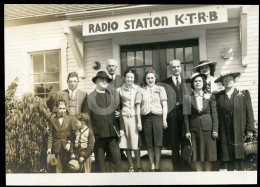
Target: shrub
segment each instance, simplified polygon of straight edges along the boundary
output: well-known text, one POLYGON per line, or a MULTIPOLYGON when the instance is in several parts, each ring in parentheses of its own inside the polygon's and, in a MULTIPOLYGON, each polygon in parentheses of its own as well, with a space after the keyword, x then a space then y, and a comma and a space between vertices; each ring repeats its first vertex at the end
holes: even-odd
MULTIPOLYGON (((46 157, 48 129, 48 125, 51 117, 51 113, 45 103, 44 99, 37 97, 30 93, 25 93, 21 99, 14 98, 10 98, 6 97, 6 112, 7 114, 5 120, 6 156, 6 173, 32 173, 41 172, 46 166, 46 157)), ((9 96, 14 96, 13 92, 9 90, 9 96)))

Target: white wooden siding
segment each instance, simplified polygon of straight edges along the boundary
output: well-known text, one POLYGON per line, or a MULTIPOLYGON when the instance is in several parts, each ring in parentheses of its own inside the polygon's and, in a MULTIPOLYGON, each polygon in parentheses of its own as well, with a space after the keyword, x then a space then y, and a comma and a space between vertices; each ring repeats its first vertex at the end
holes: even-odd
POLYGON ((105 62, 108 59, 113 58, 112 45, 112 40, 110 39, 106 40, 100 40, 96 41, 84 42, 84 53, 85 59, 84 57, 85 65, 85 69, 86 77, 84 81, 84 90, 87 91, 88 94, 94 90, 95 86, 95 85, 92 81, 92 79, 96 74, 99 71, 106 71, 105 62), (101 68, 98 70, 94 70, 92 67, 92 63, 96 61, 99 61, 101 64, 101 68))
POLYGON ((5 42, 4 46, 5 48, 5 90, 8 86, 17 76, 19 79, 18 86, 16 96, 21 97, 23 93, 32 91, 31 88, 32 83, 30 82, 29 77, 30 61, 28 57, 28 52, 47 50, 54 49, 60 49, 62 45, 66 39, 63 31, 64 23, 61 21, 57 22, 43 23, 11 27, 5 27, 4 32, 5 32, 4 36, 5 42))
POLYGON ((235 27, 214 29, 209 29, 206 31, 207 51, 208 59, 214 61, 218 63, 216 68, 215 77, 219 77, 222 70, 229 70, 232 72, 241 72, 241 77, 236 81, 236 86, 242 89, 247 89, 250 91, 251 95, 255 119, 258 120, 258 54, 258 30, 259 22, 255 15, 258 15, 259 9, 254 7, 252 7, 253 10, 248 11, 248 28, 247 32, 248 36, 248 52, 249 62, 247 67, 243 67, 242 64, 241 51, 240 34, 239 27, 235 27), (221 48, 231 47, 233 50, 233 59, 226 60, 221 57, 221 48))

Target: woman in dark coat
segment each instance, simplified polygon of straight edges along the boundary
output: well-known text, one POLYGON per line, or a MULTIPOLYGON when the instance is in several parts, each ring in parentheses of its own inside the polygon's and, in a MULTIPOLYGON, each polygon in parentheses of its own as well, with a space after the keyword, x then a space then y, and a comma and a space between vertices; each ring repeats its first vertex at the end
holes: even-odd
POLYGON ((191 80, 191 87, 194 91, 189 95, 185 95, 184 100, 184 122, 185 138, 191 138, 192 146, 192 152, 193 156, 192 158, 191 167, 198 171, 211 171, 212 167, 212 161, 217 161, 216 139, 218 136, 218 121, 216 107, 215 96, 210 94, 205 91, 207 86, 206 79, 206 75, 197 73, 193 73, 191 80))
POLYGON ((254 130, 254 119, 252 106, 251 101, 250 94, 248 90, 239 90, 234 87, 235 80, 240 74, 239 72, 233 73, 227 72, 221 75, 218 79, 215 80, 216 83, 221 82, 225 89, 225 90, 219 92, 216 96, 218 114, 219 122, 219 130, 218 153, 218 158, 221 162, 220 169, 229 170, 245 170, 244 161, 245 158, 244 153, 243 140, 244 134, 252 138, 254 130), (236 168, 236 164, 239 166, 236 168))

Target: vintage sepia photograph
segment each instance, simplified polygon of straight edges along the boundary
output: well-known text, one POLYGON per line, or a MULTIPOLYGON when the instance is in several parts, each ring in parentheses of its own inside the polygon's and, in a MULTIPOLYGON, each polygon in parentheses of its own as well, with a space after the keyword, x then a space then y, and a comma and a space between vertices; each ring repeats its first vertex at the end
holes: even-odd
POLYGON ((259 5, 220 4, 4 4, 4 57, 5 91, 5 163, 6 185, 60 185, 64 186, 81 185, 142 185, 257 184, 258 158, 258 87, 259 65, 259 5))

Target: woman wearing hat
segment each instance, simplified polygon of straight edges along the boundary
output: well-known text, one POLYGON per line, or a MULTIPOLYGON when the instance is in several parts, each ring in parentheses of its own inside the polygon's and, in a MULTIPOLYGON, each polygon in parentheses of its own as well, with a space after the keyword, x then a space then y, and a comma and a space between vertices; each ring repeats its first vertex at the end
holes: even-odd
POLYGON ((228 72, 224 72, 219 78, 214 81, 217 83, 222 83, 225 89, 216 94, 216 100, 218 113, 219 123, 219 130, 218 153, 218 158, 221 162, 220 169, 229 170, 245 170, 244 161, 245 157, 244 155, 243 140, 243 136, 246 135, 252 138, 254 130, 254 119, 252 106, 251 101, 250 94, 248 90, 239 90, 234 87, 235 81, 240 74, 239 72, 234 73, 228 72), (237 163, 238 168, 235 167, 237 163))
POLYGON ((160 171, 160 165, 161 149, 163 145, 163 129, 168 128, 166 119, 167 115, 167 96, 164 87, 155 85, 158 79, 158 76, 154 70, 149 70, 145 72, 143 80, 145 86, 141 88, 137 91, 135 103, 136 103, 137 121, 137 126, 139 131, 143 130, 144 134, 144 141, 145 145, 148 149, 148 153, 149 159, 151 166, 151 171, 160 171))
POLYGON ((207 84, 206 91, 209 93, 217 93, 220 89, 218 85, 214 82, 217 79, 214 76, 215 71, 217 63, 218 62, 213 62, 206 60, 202 60, 204 61, 199 62, 199 65, 194 67, 194 68, 198 73, 205 74, 206 76, 206 80, 207 84))
POLYGON ((217 161, 216 139, 218 136, 218 123, 217 112, 216 107, 215 96, 210 94, 206 92, 206 75, 204 74, 194 73, 191 78, 191 87, 194 91, 189 95, 184 95, 184 101, 183 105, 184 109, 184 129, 186 138, 191 139, 192 145, 192 151, 193 155, 191 165, 197 171, 211 171, 212 167, 212 161, 217 161))
POLYGON ((135 105, 135 100, 137 89, 140 87, 134 84, 135 80, 137 80, 137 75, 134 69, 130 68, 129 68, 124 72, 124 76, 126 81, 127 82, 117 89, 118 94, 119 92, 121 103, 121 114, 123 118, 120 122, 124 124, 125 128, 125 135, 121 137, 120 138, 120 144, 119 142, 120 149, 125 149, 126 151, 128 161, 130 166, 129 171, 130 172, 134 172, 134 168, 132 156, 132 151, 133 149, 135 155, 137 168, 137 171, 141 172, 140 157, 140 151, 138 143, 139 137, 139 132, 137 128, 137 121, 135 105))

